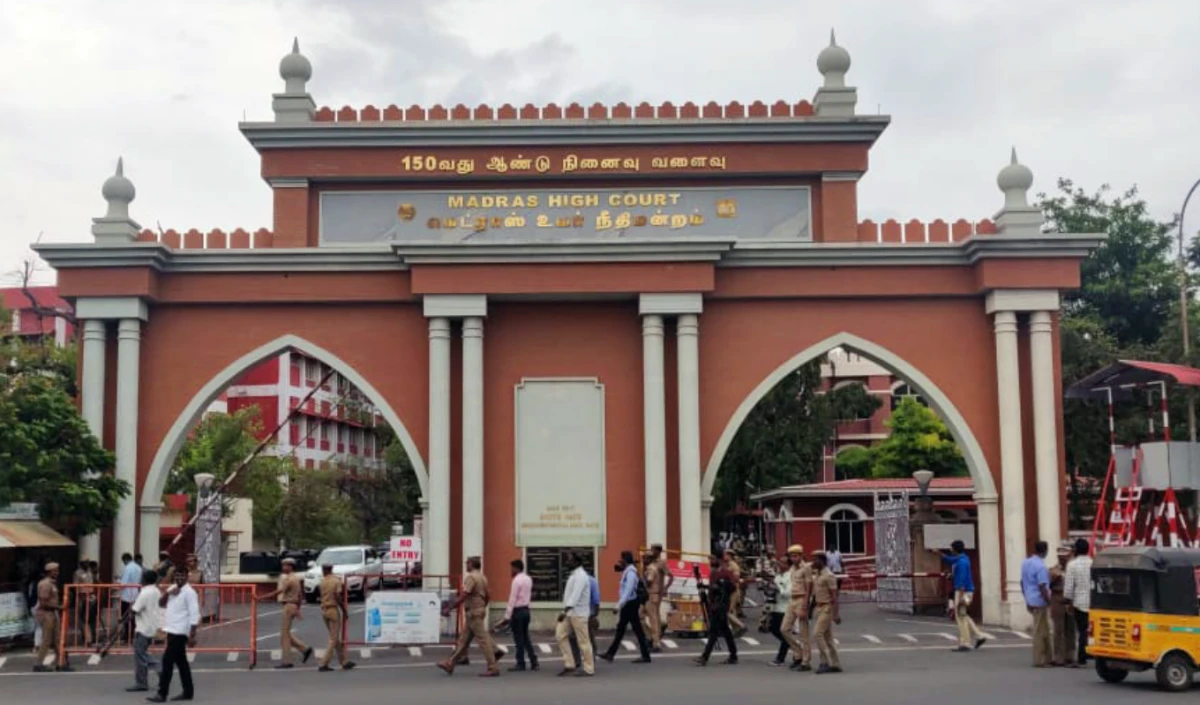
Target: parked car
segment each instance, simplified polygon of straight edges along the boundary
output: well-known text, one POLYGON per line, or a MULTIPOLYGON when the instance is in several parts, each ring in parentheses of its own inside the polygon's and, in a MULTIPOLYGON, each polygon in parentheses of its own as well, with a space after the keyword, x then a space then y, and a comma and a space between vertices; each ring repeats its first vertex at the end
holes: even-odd
POLYGON ((327 547, 322 551, 304 574, 304 593, 308 602, 313 603, 319 598, 318 589, 322 574, 321 566, 328 564, 333 566, 333 572, 344 579, 351 599, 363 599, 367 590, 378 590, 382 585, 383 563, 376 548, 367 545, 327 547))

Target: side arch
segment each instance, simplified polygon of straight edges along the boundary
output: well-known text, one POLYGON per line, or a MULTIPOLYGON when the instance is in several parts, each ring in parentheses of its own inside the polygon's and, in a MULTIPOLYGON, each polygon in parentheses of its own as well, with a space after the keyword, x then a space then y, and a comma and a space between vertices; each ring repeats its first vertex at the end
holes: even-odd
POLYGON ((423 459, 407 428, 382 395, 354 368, 329 351, 296 335, 288 334, 267 343, 235 360, 223 369, 196 393, 164 437, 152 461, 141 491, 139 504, 143 514, 156 512, 161 505, 163 492, 170 469, 188 434, 219 394, 241 374, 255 365, 286 350, 295 349, 334 368, 367 396, 394 430, 410 459, 420 487, 422 497, 428 497, 428 472, 423 459))
POLYGON ((833 348, 850 348, 877 363, 892 370, 910 383, 944 421, 948 429, 961 449, 973 482, 977 498, 996 498, 996 487, 985 456, 965 419, 948 397, 922 372, 903 358, 884 347, 848 332, 841 332, 812 345, 786 361, 769 374, 741 403, 730 418, 715 447, 706 466, 702 482, 702 497, 711 497, 720 465, 739 428, 759 401, 790 373, 833 348))
POLYGON ((835 513, 842 511, 848 511, 854 515, 860 521, 866 521, 868 518, 867 513, 859 506, 849 503, 840 503, 832 506, 827 509, 822 516, 822 521, 830 521, 835 513))

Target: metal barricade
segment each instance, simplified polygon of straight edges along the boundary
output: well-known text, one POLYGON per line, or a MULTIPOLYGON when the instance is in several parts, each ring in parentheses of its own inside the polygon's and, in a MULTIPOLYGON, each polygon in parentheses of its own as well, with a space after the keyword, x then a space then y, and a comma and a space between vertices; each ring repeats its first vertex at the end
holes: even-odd
POLYGON ((380 576, 377 582, 366 580, 364 584, 361 610, 355 610, 350 604, 349 584, 343 581, 343 596, 349 608, 349 618, 342 623, 342 642, 348 647, 361 647, 427 646, 456 641, 463 626, 463 611, 460 603, 447 613, 446 608, 453 600, 461 584, 460 576, 387 573, 380 576), (408 623, 410 636, 397 641, 394 626, 402 619, 399 612, 404 612, 403 622, 408 623), (432 612, 437 611, 436 640, 432 628, 432 612), (356 618, 361 619, 361 627, 354 624, 356 618), (424 626, 420 629, 413 628, 418 622, 424 626))
POLYGON ((887 610, 917 612, 945 606, 950 596, 945 577, 942 573, 915 573, 899 574, 858 573, 838 575, 839 593, 839 603, 844 604, 874 604, 887 610), (902 603, 896 602, 895 590, 880 590, 880 581, 887 583, 891 587, 904 582, 911 586, 911 591, 902 591, 911 595, 911 599, 902 603))
MULTIPOLYGON (((129 609, 142 587, 117 584, 69 584, 64 587, 58 650, 59 662, 65 663, 71 654, 88 654, 95 653, 132 654, 135 620, 129 609)), ((257 664, 258 605, 253 584, 202 584, 191 586, 196 590, 200 605, 201 622, 197 630, 197 646, 188 650, 197 653, 246 653, 250 669, 257 664)), ((151 645, 152 651, 164 648, 161 630, 151 645)))

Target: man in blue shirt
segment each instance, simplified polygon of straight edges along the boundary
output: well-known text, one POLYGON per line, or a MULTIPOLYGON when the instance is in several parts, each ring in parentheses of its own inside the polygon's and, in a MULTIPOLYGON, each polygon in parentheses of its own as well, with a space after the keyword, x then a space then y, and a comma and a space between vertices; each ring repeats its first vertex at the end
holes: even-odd
POLYGON ((120 612, 123 626, 122 633, 122 638, 128 641, 133 631, 132 618, 128 615, 141 589, 143 569, 134 559, 130 553, 124 553, 121 557, 123 568, 118 581, 124 586, 121 590, 120 597, 120 612))
POLYGON ((1035 543, 1034 554, 1023 561, 1021 568, 1021 585, 1024 599, 1028 609, 1033 618, 1033 659, 1035 667, 1047 667, 1051 665, 1052 644, 1049 624, 1048 607, 1051 599, 1049 570, 1045 562, 1048 551, 1048 544, 1042 540, 1035 543))
POLYGON ((642 603, 638 596, 638 587, 641 581, 632 552, 627 550, 621 552, 621 562, 613 567, 621 574, 619 597, 616 611, 619 616, 614 638, 608 650, 600 657, 611 663, 615 658, 616 653, 622 641, 627 627, 632 628, 642 656, 633 663, 647 663, 651 662, 649 647, 640 619, 640 610, 642 603))
POLYGON ((952 552, 942 554, 942 561, 950 568, 953 585, 953 606, 955 618, 959 631, 959 645, 953 651, 960 652, 970 651, 972 646, 978 650, 986 641, 968 612, 973 599, 974 587, 970 560, 965 551, 965 544, 960 540, 954 540, 951 545, 952 552))

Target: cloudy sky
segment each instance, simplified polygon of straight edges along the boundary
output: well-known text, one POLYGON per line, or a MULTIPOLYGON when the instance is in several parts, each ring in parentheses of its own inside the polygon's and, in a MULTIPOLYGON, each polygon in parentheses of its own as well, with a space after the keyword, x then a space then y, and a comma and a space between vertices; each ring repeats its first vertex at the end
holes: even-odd
MULTIPOLYGON (((121 154, 138 193, 131 212, 145 227, 251 229, 271 224, 269 190, 258 177, 257 156, 236 130, 239 119, 269 120, 271 93, 281 89, 277 63, 296 35, 315 68, 310 90, 320 105, 590 102, 810 100, 819 80, 814 61, 833 27, 854 61, 848 80, 859 89, 859 112, 890 114, 894 121, 873 151, 871 170, 861 183, 860 218, 987 218, 1002 204, 994 179, 1012 144, 1035 173, 1035 190, 1051 189, 1061 175, 1087 186, 1139 187, 1157 216, 1169 219, 1200 172, 1200 3, 1193 0, 585 0, 237 0, 118 2, 40 0, 0 3, 0 202, 8 216, 0 240, 0 282, 9 285, 37 236, 48 242, 87 241, 91 219, 104 211, 99 189, 121 154)), ((1190 223, 1200 226, 1200 207, 1193 206, 1190 223)))

